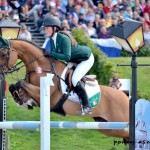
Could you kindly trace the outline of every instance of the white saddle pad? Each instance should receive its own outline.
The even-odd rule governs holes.
[[[89,99],[94,96],[98,93],[100,94],[100,88],[98,84],[99,83],[95,84],[94,86],[89,84],[85,84],[85,88]],[[70,95],[68,99],[76,103],[80,104],[80,101],[78,95],[72,91],[71,91]],[[65,79],[65,75],[67,70],[73,66],[73,63],[68,63],[68,64],[64,70],[61,76],[62,79]],[[66,93],[67,86],[63,80],[60,81],[61,85],[62,93]]]

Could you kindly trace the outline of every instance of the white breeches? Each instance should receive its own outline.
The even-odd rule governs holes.
[[[86,73],[90,70],[94,63],[94,57],[92,53],[91,54],[91,55],[88,60],[83,61],[78,64],[73,74],[72,79],[73,86],[76,87],[76,86],[78,82],[79,81],[80,81],[83,76],[87,74]]]

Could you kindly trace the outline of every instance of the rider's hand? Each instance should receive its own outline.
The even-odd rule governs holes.
[[[51,55],[51,51],[46,50],[45,52],[44,50],[44,56],[46,57],[50,57]]]

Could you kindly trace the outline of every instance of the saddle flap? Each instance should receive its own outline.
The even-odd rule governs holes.
[[[70,85],[68,86],[72,89],[73,88],[72,81],[73,70],[74,71],[73,69],[68,69],[66,72],[65,77],[65,81],[67,85]]]

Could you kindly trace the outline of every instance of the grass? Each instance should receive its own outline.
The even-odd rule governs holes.
[[[97,150],[126,150],[127,148],[122,144],[121,144],[114,146],[114,140],[118,141],[123,139],[120,139],[106,136],[97,132],[93,130],[75,129],[51,129],[51,150],[92,150],[90,149]],[[40,133],[36,131],[28,130],[7,130],[7,135],[9,136],[10,140],[10,150],[40,150]],[[35,110],[27,110],[21,107],[16,106],[16,105],[9,93],[7,101],[7,120],[19,121],[30,120],[35,121],[40,119],[40,109],[38,108],[33,109]],[[138,89],[140,89],[145,92],[149,93],[149,88],[150,82],[149,77],[150,71],[150,67],[138,67],[137,72],[138,85]],[[109,62],[110,60],[114,65],[114,70],[120,73],[120,77],[123,78],[130,78],[131,80],[131,67],[118,67],[115,65],[120,64],[130,64],[131,62],[131,58],[109,58]],[[78,122],[87,121],[92,121],[92,119],[90,118],[77,117],[69,116],[63,117],[59,115],[52,113],[51,114],[51,120],[54,121],[80,121]],[[146,63],[150,63],[150,59],[148,58],[138,58],[138,63]],[[12,78],[10,76],[6,78],[10,84],[13,82]]]

